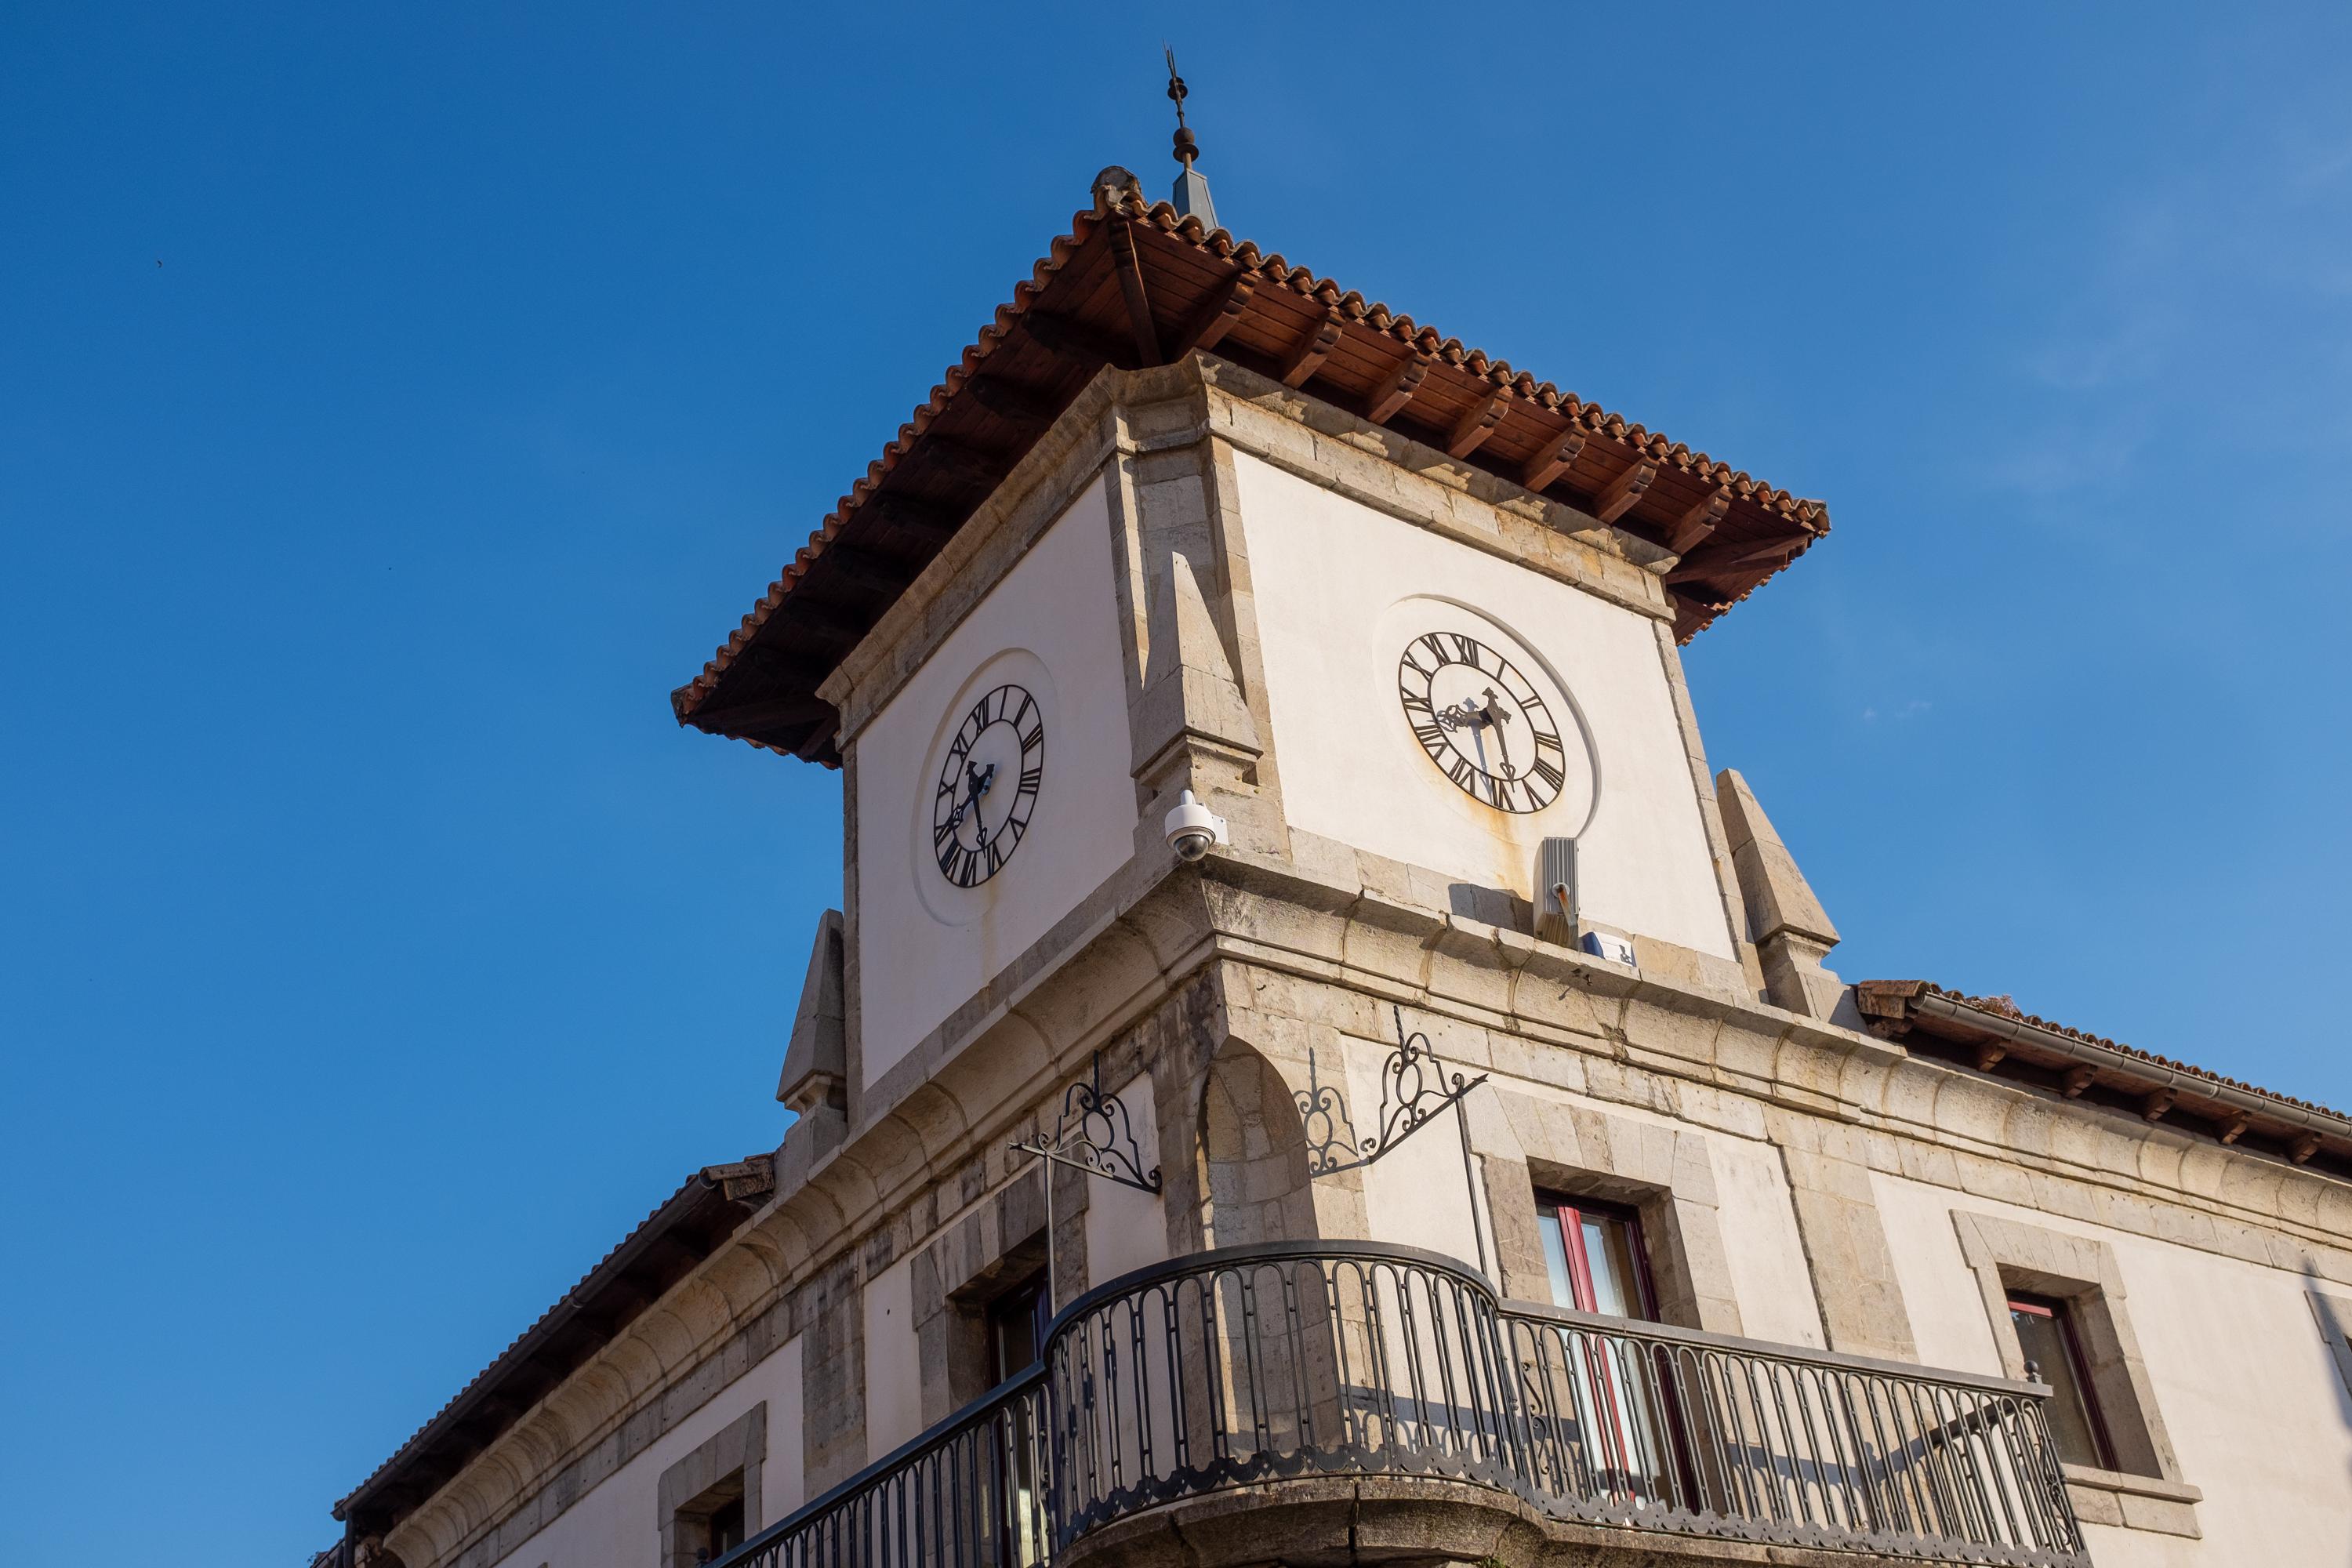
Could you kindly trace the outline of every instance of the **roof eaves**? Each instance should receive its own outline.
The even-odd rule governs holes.
[[[1826,506],[1802,499],[1567,392],[1372,300],[1219,228],[1211,229],[1164,202],[1148,205],[1132,186],[1118,203],[1074,214],[1069,232],[1055,240],[1042,258],[861,478],[840,500],[695,679],[670,694],[674,714],[681,724],[692,722],[720,679],[826,551],[856,510],[871,497],[1095,232],[1114,217],[1141,225],[1218,260],[1234,264],[1258,282],[1307,298],[1415,352],[1446,363],[1630,450],[1638,459],[1667,467],[1796,524],[1803,532],[1786,555],[1729,597],[1717,602],[1685,596],[1696,617],[1677,631],[1683,641],[1787,568],[1831,528]],[[750,744],[778,749],[745,736]]]
[[[2144,1081],[2148,1090],[2186,1090],[2335,1142],[2352,1154],[2352,1117],[2316,1102],[2288,1095],[2023,1012],[2011,998],[1977,995],[1919,980],[1859,982],[1855,995],[1860,1010],[1885,1032],[1899,1037],[1913,1026],[1956,1022],[1986,1036],[2034,1040],[2074,1059]]]
[[[477,1405],[490,1398],[508,1377],[523,1367],[608,1286],[615,1283],[640,1257],[713,1202],[739,1209],[738,1225],[756,1208],[760,1194],[729,1178],[741,1167],[709,1167],[692,1175],[614,1245],[577,1283],[527,1328],[366,1478],[332,1506],[332,1518],[345,1521],[362,1511],[373,1496],[386,1490],[405,1468],[423,1461],[438,1440],[453,1432]]]

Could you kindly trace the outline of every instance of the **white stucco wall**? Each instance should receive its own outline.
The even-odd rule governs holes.
[[[1541,837],[1577,837],[1583,912],[1592,921],[1729,959],[1735,952],[1653,623],[1595,595],[1381,513],[1245,455],[1236,456],[1269,700],[1287,816],[1297,826],[1407,863],[1528,897]],[[1435,628],[1479,632],[1481,625],[1538,658],[1577,707],[1590,742],[1590,777],[1580,784],[1575,765],[1559,800],[1543,811],[1512,816],[1475,804],[1444,777],[1414,742],[1395,694],[1398,657],[1412,635]]]
[[[767,1402],[766,1453],[761,1470],[761,1507],[754,1526],[763,1528],[806,1501],[803,1482],[802,1340],[795,1336],[596,1486],[501,1561],[500,1568],[646,1568],[667,1550],[659,1536],[658,1489],[663,1472],[763,1400]]]
[[[904,1258],[870,1279],[864,1291],[866,1445],[869,1462],[891,1451],[923,1431],[920,1353],[912,1314],[911,1260]]]
[[[1089,1283],[1099,1285],[1127,1272],[1163,1260],[1170,1255],[1162,1197],[1112,1182],[1097,1180],[1091,1182],[1085,1223]],[[1151,1080],[1141,1075],[1112,1091],[1127,1109],[1143,1173],[1148,1173],[1160,1164]]]
[[[1425,1248],[1476,1267],[1485,1214],[1474,1215],[1455,1110],[1449,1110],[1360,1172],[1369,1236],[1380,1241]],[[1394,1041],[1376,1042],[1340,1037],[1346,1050],[1347,1105],[1358,1142],[1377,1134],[1376,1113],[1381,1103],[1381,1067],[1395,1047]],[[1327,1083],[1336,1064],[1326,1058],[1318,1063]],[[1490,1250],[1486,1262],[1490,1274],[1496,1265]]]
[[[861,966],[858,1003],[865,1082],[869,1085],[1123,863],[1131,852],[1135,814],[1123,665],[1118,637],[1110,519],[1100,482],[1079,496],[856,738],[857,917],[861,932],[881,933],[862,950],[877,956]],[[1044,708],[1046,726],[1045,777],[1025,836],[1000,873],[973,889],[957,889],[943,878],[931,853],[932,804],[942,757],[953,731],[980,695],[1006,680],[1025,688]]]
[[[2301,1275],[1874,1173],[1873,1180],[1922,1363],[1998,1373],[1998,1354],[1976,1281],[1962,1258],[1950,1215],[1958,1209],[2106,1242],[2123,1279],[2126,1305],[2183,1479],[2206,1494],[2196,1510],[2203,1541],[2087,1525],[2091,1556],[2106,1568],[2179,1563],[2334,1564],[2352,1562],[2352,1435],[2342,1384],[2305,1300]]]

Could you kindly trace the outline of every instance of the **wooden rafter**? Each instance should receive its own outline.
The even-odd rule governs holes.
[[[1216,289],[1196,310],[1178,341],[1178,348],[1212,349],[1246,315],[1257,283],[1254,274],[1239,271]]]
[[[1131,353],[1132,349],[1082,321],[1049,311],[1031,310],[1020,319],[1035,342],[1055,354],[1083,362],[1119,363]]]
[[[861,639],[870,624],[866,619],[834,604],[814,600],[807,595],[796,594],[793,597],[793,628],[805,633],[818,641],[836,647],[849,647]]]
[[[1614,522],[1634,506],[1656,477],[1656,468],[1649,463],[1635,462],[1612,481],[1594,500],[1593,515],[1603,523]]]
[[[1720,576],[1726,574],[1769,564],[1776,565],[1808,542],[1802,538],[1790,538],[1746,548],[1721,547],[1684,561],[1668,573],[1665,580],[1670,584]]]
[[[1586,443],[1587,436],[1572,426],[1546,442],[1523,466],[1519,482],[1529,490],[1542,491],[1570,468]]]
[[[980,374],[967,380],[964,389],[983,407],[999,417],[1021,426],[1037,428],[1049,425],[1059,410],[1053,399],[1033,389],[995,374]]]
[[[1396,366],[1375,390],[1367,406],[1367,416],[1373,424],[1385,424],[1408,405],[1423,382],[1434,360],[1427,355],[1413,351]]]
[[[820,561],[838,581],[849,585],[896,595],[911,581],[915,574],[898,561],[870,550],[836,543],[826,550]]]
[[[956,531],[957,520],[947,510],[898,495],[880,494],[870,496],[860,510],[860,516],[870,517],[880,525],[907,532],[932,544],[942,543]]]
[[[1446,449],[1453,458],[1466,458],[1487,439],[1497,426],[1510,401],[1508,392],[1497,389],[1465,412],[1456,422],[1450,433]]]
[[[832,744],[839,726],[839,716],[836,710],[816,722],[806,736],[790,748],[793,755],[804,760],[814,760]]]
[[[1343,320],[1335,309],[1327,308],[1324,317],[1313,325],[1285,356],[1280,378],[1285,384],[1295,388],[1303,386],[1335,349],[1342,335]]]
[[[1732,498],[1728,488],[1719,488],[1684,513],[1666,538],[1666,548],[1675,554],[1684,555],[1708,538],[1727,514]]]
[[[1110,225],[1110,243],[1137,353],[1145,367],[1164,363],[1162,350],[1150,311],[1131,223],[1121,219]]]
[[[1011,468],[1010,460],[933,432],[925,436],[921,450],[940,470],[967,483],[992,489]]]

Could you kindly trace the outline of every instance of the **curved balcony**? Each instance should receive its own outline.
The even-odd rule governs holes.
[[[1128,1275],[1090,1291],[1054,1319],[1042,1363],[748,1542],[722,1568],[1021,1568],[1096,1556],[1118,1525],[1237,1489],[1256,1489],[1260,1510],[1288,1482],[1390,1477],[1386,1496],[1481,1499],[1534,1530],[1566,1531],[1584,1552],[1616,1538],[1652,1555],[1714,1556],[1777,1547],[1934,1562],[2071,1566],[2087,1563],[2042,1412],[2044,1387],[1501,1301],[1485,1280],[1448,1257],[1380,1244],[1316,1240],[1209,1251]]]

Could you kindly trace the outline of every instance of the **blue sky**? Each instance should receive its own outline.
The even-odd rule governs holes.
[[[1158,45],[1177,43],[1221,216],[1238,234],[1832,509],[1833,536],[1687,650],[1712,761],[1744,770],[1848,938],[1831,962],[1850,978],[1927,976],[2294,1094],[2352,1107],[2337,999],[2349,919],[2346,467],[2352,430],[2352,11],[2291,7],[1180,7],[1147,22],[1096,7],[137,7],[16,1],[0,19],[0,1561],[31,1563],[155,1539],[185,1568],[293,1560],[335,1535],[326,1510],[694,1166],[774,1145],[785,1121],[771,1095],[813,920],[839,892],[836,776],[675,728],[666,705],[1079,205],[1101,164],[1171,178]]]

